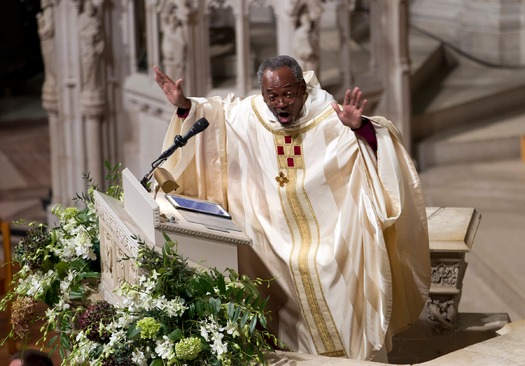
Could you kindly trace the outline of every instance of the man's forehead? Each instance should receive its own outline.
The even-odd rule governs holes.
[[[270,90],[279,87],[291,87],[296,85],[297,81],[295,78],[291,69],[287,67],[281,67],[281,68],[273,70],[268,69],[264,72],[262,81],[263,83],[263,88],[266,90]]]

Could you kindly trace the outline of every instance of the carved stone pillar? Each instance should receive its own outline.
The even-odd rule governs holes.
[[[343,88],[347,88],[354,85],[354,79],[352,73],[352,68],[351,45],[352,41],[351,36],[351,25],[350,21],[351,17],[351,13],[355,7],[355,0],[341,0],[338,5],[337,10],[337,25],[341,42],[340,47],[340,70]]]
[[[184,1],[178,0],[169,0],[159,3],[162,5],[158,7],[158,11],[160,18],[160,26],[162,34],[161,46],[162,62],[165,73],[173,79],[186,78],[185,72],[188,61],[188,19],[190,12],[190,8]]]
[[[103,103],[88,105],[89,100],[86,95],[82,95],[85,135],[85,148],[87,160],[87,170],[94,182],[102,186],[105,184],[103,162],[104,158],[102,155],[102,127],[104,120]]]
[[[271,2],[273,10],[276,18],[277,38],[277,54],[284,55],[293,55],[293,47],[292,40],[290,36],[294,33],[294,18],[292,13],[288,6],[288,2],[275,0]]]
[[[185,0],[148,0],[147,11],[147,33],[148,55],[148,65],[149,69],[161,62],[165,73],[173,79],[184,78],[184,90],[187,95],[199,95],[200,89],[199,71],[203,62],[208,61],[199,56],[200,48],[204,47],[202,40],[197,36],[196,31],[203,23],[195,24],[196,19],[195,15],[199,8],[199,3]],[[159,61],[159,49],[161,58]]]
[[[289,32],[284,35],[289,38],[291,43],[288,53],[296,58],[304,71],[311,70],[315,71],[319,79],[320,75],[320,27],[319,23],[323,10],[322,0],[293,0],[286,3],[286,11],[287,17],[283,17],[283,21],[286,20],[291,24],[286,25],[287,28],[292,29],[291,38]]]
[[[105,66],[104,49],[105,43],[103,21],[103,9],[102,4],[96,5],[93,0],[85,0],[78,20],[81,56],[81,111],[83,116],[85,139],[84,138],[87,166],[87,170],[94,182],[102,186],[105,184],[104,178],[102,153],[103,147],[101,135],[102,131],[101,126],[105,119],[105,98],[106,100],[104,73]]]
[[[238,95],[245,95],[249,92],[250,75],[249,60],[250,60],[249,37],[249,4],[243,0],[235,0],[231,2],[233,11],[235,18],[236,40],[237,72],[236,87]]]
[[[64,185],[63,176],[60,171],[61,157],[63,154],[63,137],[60,125],[58,102],[57,79],[56,44],[55,43],[55,5],[53,1],[49,0],[44,0],[41,4],[42,11],[37,14],[38,29],[41,45],[41,50],[44,63],[44,83],[42,89],[42,105],[48,115],[48,121],[51,152],[51,180],[52,202],[63,202],[65,198],[59,195],[64,191],[60,188]]]
[[[64,176],[61,172],[60,166],[62,162],[64,137],[59,116],[58,103],[58,99],[56,89],[53,92],[44,87],[42,95],[43,107],[46,111],[48,115],[48,122],[51,151],[51,180],[52,202],[66,202],[67,197],[64,197],[62,187],[65,185]]]
[[[377,75],[378,79],[384,82],[384,90],[381,101],[375,112],[377,114],[385,115],[395,123],[403,136],[405,146],[410,153],[411,135],[411,127],[410,118],[411,114],[410,91],[410,61],[408,43],[408,0],[394,0],[388,1],[370,0],[371,10],[371,22],[372,61],[371,68]]]

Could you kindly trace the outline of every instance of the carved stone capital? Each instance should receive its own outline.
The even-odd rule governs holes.
[[[451,329],[454,325],[457,314],[457,304],[455,298],[436,298],[432,299],[428,299],[426,304],[428,313],[428,317],[431,321],[435,322],[441,327],[445,329]]]

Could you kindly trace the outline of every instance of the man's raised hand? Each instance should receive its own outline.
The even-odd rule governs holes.
[[[362,93],[358,87],[355,87],[353,90],[347,89],[345,93],[344,100],[342,106],[342,110],[336,102],[331,104],[334,110],[338,117],[344,125],[349,127],[353,129],[357,129],[361,127],[362,123],[361,119],[363,110],[367,103],[367,99],[362,99]]]
[[[191,101],[187,98],[186,98],[182,89],[182,83],[183,79],[179,79],[175,82],[165,74],[156,66],[154,66],[155,80],[162,90],[168,99],[175,107],[180,108],[189,109],[191,106]]]

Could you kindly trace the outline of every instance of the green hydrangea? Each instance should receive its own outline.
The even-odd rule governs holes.
[[[195,337],[191,337],[189,338],[185,338],[181,340],[175,344],[175,348],[176,354],[178,359],[182,360],[186,360],[190,361],[198,357],[198,355],[202,350],[202,344],[199,338]]]
[[[154,319],[150,317],[145,317],[143,318],[137,322],[137,327],[141,330],[140,333],[142,338],[147,339],[154,339],[156,335],[160,329],[161,325]]]

